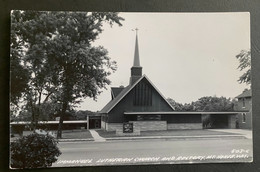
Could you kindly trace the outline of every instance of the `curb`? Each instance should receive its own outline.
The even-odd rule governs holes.
[[[124,137],[106,138],[107,141],[118,140],[138,140],[159,139],[170,140],[168,139],[181,140],[188,140],[193,139],[191,140],[206,139],[226,139],[224,138],[235,139],[239,138],[242,139],[246,139],[246,137],[241,135],[217,135],[211,136],[206,135],[208,136],[161,136],[145,137]]]
[[[59,139],[56,141],[61,142],[71,142],[84,141],[94,141],[94,139],[92,138],[90,139]]]

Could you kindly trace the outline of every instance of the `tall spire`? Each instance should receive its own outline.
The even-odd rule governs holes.
[[[133,66],[138,67],[140,67],[139,50],[138,47],[138,37],[137,33],[138,29],[136,27],[135,31],[136,29],[136,39],[135,46],[134,61]]]
[[[132,65],[131,72],[130,83],[131,85],[137,81],[141,76],[142,78],[142,67],[140,65],[139,51],[138,46],[138,38],[137,33],[138,29],[137,28],[135,29],[136,33],[136,40],[135,45],[134,60],[133,67]]]

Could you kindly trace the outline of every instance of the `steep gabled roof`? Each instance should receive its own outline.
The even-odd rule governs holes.
[[[113,99],[119,95],[120,93],[120,92],[125,88],[121,86],[119,87],[111,87],[111,89],[112,99]]]
[[[131,87],[130,85],[126,87],[116,96],[116,97],[106,104],[101,111],[98,112],[100,113],[108,113],[121,99],[130,91]]]
[[[252,96],[252,92],[251,89],[249,90],[244,90],[243,93],[242,93],[235,98],[240,98],[251,97]]]
[[[129,85],[126,87],[113,99],[100,111],[98,112],[101,113],[108,113],[123,99],[137,84],[144,78],[148,79],[147,80],[153,87],[158,93],[167,103],[174,111],[174,108],[172,106],[161,93],[155,86],[147,77],[146,75],[143,75],[139,80],[132,85]]]

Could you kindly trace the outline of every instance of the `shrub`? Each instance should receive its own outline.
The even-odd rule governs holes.
[[[18,139],[11,143],[11,167],[14,168],[42,168],[51,166],[52,164],[53,163],[57,161],[57,158],[61,153],[58,147],[57,146],[58,142],[52,137],[53,136],[34,133],[29,135]]]

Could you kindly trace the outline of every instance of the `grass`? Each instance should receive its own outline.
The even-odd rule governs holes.
[[[74,130],[63,130],[62,133],[62,139],[89,139],[93,138],[91,134],[88,130],[84,129],[76,129]],[[33,132],[31,131],[25,131],[23,135],[25,136],[30,134]],[[16,140],[14,139],[19,138],[19,135],[15,134],[15,137],[11,138],[11,141]],[[57,131],[52,131],[52,133],[56,136]]]
[[[148,136],[195,136],[212,135],[240,135],[238,134],[223,132],[222,132],[207,130],[203,130],[199,129],[201,130],[175,130],[157,131],[141,131],[141,133],[139,137]],[[102,137],[106,138],[115,137],[119,137],[117,136],[115,131],[108,131],[100,130],[96,130],[99,134]],[[139,136],[135,136],[133,137],[137,137]],[[125,136],[120,136],[123,137]],[[130,135],[129,137],[131,137]]]
[[[118,137],[116,135],[116,131],[109,131],[101,130],[97,130],[95,131],[99,133],[98,134],[102,137],[107,138],[114,137]]]
[[[224,132],[214,131],[205,129],[203,130],[199,129],[201,130],[176,130],[156,131],[142,131],[140,136],[127,136],[130,137],[134,137],[153,136],[194,136],[213,135],[241,135],[239,134],[230,133]],[[91,139],[93,138],[91,134],[88,130],[84,129],[80,129],[76,130],[63,130],[62,134],[62,138],[65,139]],[[118,137],[125,137],[123,136],[116,136],[116,132],[114,131],[96,130],[99,134],[100,136],[105,138]],[[15,136],[17,137],[11,138],[11,141],[19,137],[20,136]],[[24,133],[24,135],[27,135],[31,133],[29,133]],[[56,135],[56,131],[52,132]]]
[[[62,134],[62,138],[65,139],[89,139],[93,138],[91,134],[88,130],[83,129],[81,130],[64,130]]]

